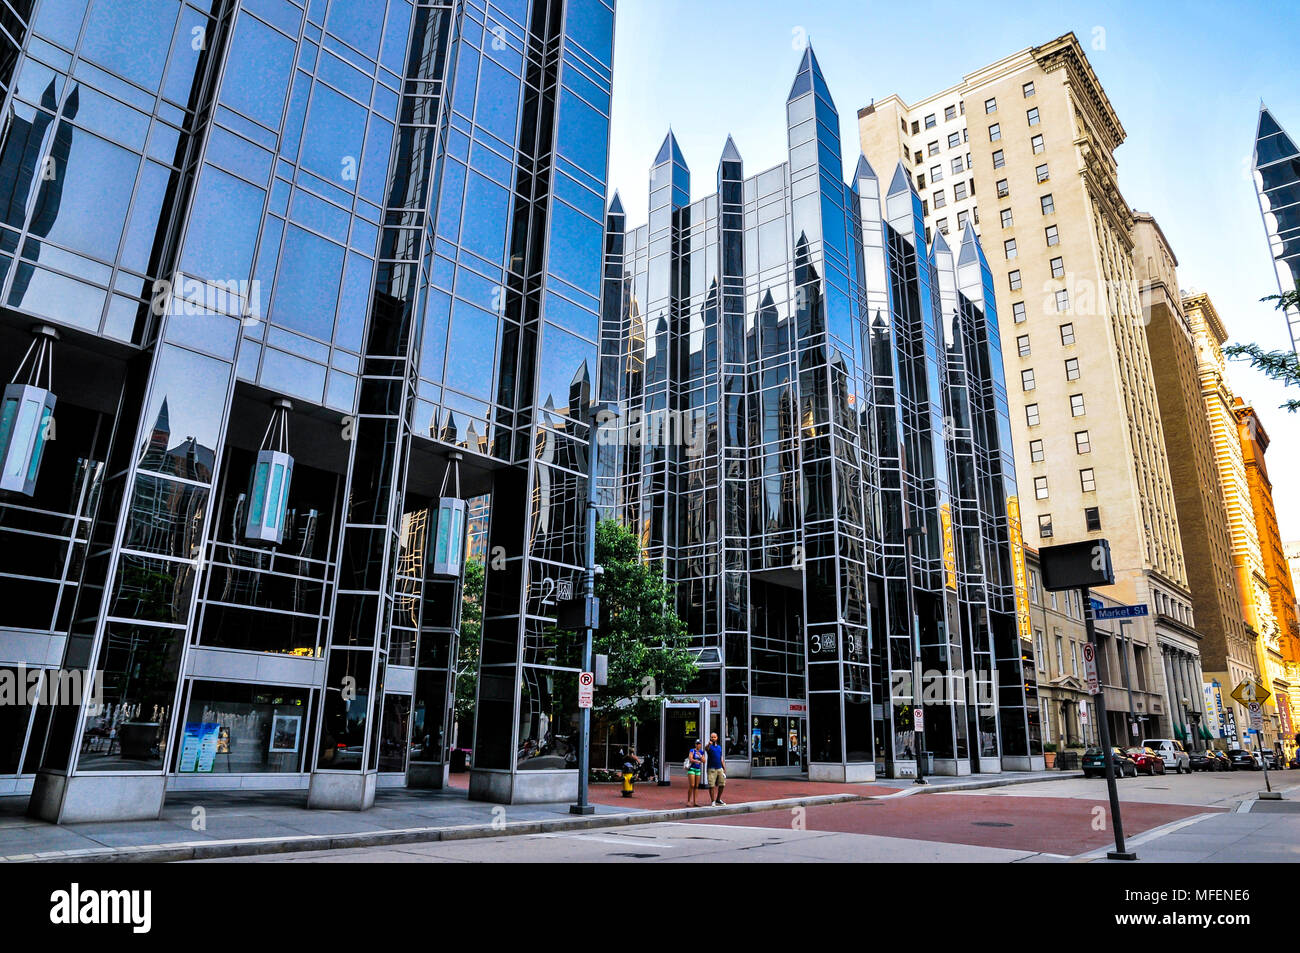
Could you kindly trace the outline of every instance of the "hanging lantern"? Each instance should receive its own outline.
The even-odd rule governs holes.
[[[48,326],[38,326],[33,332],[35,338],[25,354],[11,383],[6,386],[0,404],[0,489],[30,497],[34,495],[37,478],[47,440],[53,438],[53,411],[57,397],[52,390],[52,345],[58,338],[57,330]]]
[[[282,542],[294,461],[288,450],[288,413],[293,407],[288,400],[278,399],[272,403],[273,411],[251,474],[246,522],[244,535],[248,542],[278,545]]]
[[[433,561],[430,570],[434,576],[460,577],[463,569],[467,522],[467,502],[460,498],[459,461],[464,457],[459,451],[451,451],[449,455],[449,464],[443,480],[438,507]],[[447,495],[449,481],[453,484],[453,495]]]

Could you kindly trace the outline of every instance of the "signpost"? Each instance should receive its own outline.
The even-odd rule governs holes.
[[[579,689],[578,704],[580,708],[589,709],[593,707],[594,693],[594,673],[589,671],[580,672],[578,683]]]
[[[1136,853],[1126,850],[1115,778],[1115,766],[1108,722],[1105,694],[1096,678],[1095,662],[1096,634],[1094,623],[1094,608],[1090,602],[1090,587],[1115,585],[1108,540],[1097,539],[1041,548],[1039,556],[1044,588],[1050,592],[1077,588],[1083,605],[1088,607],[1085,616],[1087,639],[1085,659],[1091,658],[1093,665],[1088,684],[1097,704],[1097,719],[1115,837],[1115,850],[1107,853],[1108,860],[1137,860]]]
[[[1098,621],[1144,617],[1149,616],[1149,608],[1145,605],[1134,605],[1130,606],[1121,606],[1105,608],[1094,608],[1094,617]],[[1093,605],[1097,605],[1095,599]]]
[[[1083,645],[1083,655],[1089,694],[1096,695],[1100,693],[1100,686],[1095,658],[1096,649],[1093,643],[1089,642]]]

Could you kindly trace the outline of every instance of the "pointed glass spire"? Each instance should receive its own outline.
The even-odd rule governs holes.
[[[1277,122],[1268,109],[1261,104],[1254,153],[1254,167],[1257,169],[1283,160],[1300,158],[1300,152],[1293,141]]]
[[[805,94],[815,88],[823,97],[831,108],[834,108],[825,80],[814,52],[810,41],[804,52],[789,94],[787,98],[787,103]]]
[[[941,254],[951,255],[951,250],[945,239],[943,231],[935,230],[932,246],[932,255],[936,257]]]
[[[673,132],[670,128],[654,161],[655,166],[671,161],[686,168],[686,163]]]
[[[729,133],[721,157],[720,162],[730,162],[741,163],[743,160],[737,148],[731,135]]]
[[[962,232],[958,262],[959,266],[974,263],[985,264],[984,255],[973,226],[968,222]]]
[[[912,191],[912,183],[902,162],[897,163],[896,169],[887,192],[887,196],[894,196],[906,192]]]
[[[624,207],[621,201],[620,192],[616,189],[613,195],[608,211],[608,215],[625,215]]]
[[[854,180],[870,179],[874,180],[878,178],[876,174],[864,154],[860,154],[855,170],[854,175]]]

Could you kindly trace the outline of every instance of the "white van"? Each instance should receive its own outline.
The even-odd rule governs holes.
[[[1191,773],[1190,758],[1182,742],[1175,739],[1156,739],[1144,739],[1142,744],[1155,750],[1165,763],[1166,770],[1173,770],[1177,773]]]

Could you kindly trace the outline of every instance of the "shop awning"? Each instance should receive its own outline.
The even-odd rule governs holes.
[[[1183,725],[1179,723],[1175,723],[1173,727],[1176,738],[1181,741],[1186,740],[1187,735]]]

